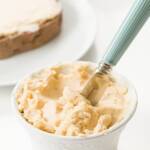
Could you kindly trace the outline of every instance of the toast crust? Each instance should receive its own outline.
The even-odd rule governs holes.
[[[59,34],[61,30],[62,14],[61,12],[60,14],[55,17],[56,18],[49,19],[45,19],[45,20],[38,23],[39,24],[39,28],[37,31],[33,32],[26,32],[9,34],[4,36],[0,36],[0,59],[3,59],[12,56],[12,55],[27,51],[38,47],[41,46],[54,38]]]

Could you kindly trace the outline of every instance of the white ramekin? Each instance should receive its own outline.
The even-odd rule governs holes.
[[[11,97],[12,101],[12,105],[15,115],[17,119],[24,127],[28,132],[31,138],[32,143],[33,147],[34,150],[117,150],[117,147],[120,134],[128,122],[132,117],[136,109],[137,105],[137,96],[136,92],[134,88],[128,80],[120,75],[116,75],[119,80],[128,86],[129,91],[128,94],[128,98],[130,102],[129,109],[128,113],[126,115],[122,121],[109,129],[103,134],[92,135],[87,137],[67,137],[55,135],[48,133],[36,128],[30,124],[23,118],[21,114],[18,110],[16,101],[15,96],[16,91],[21,81],[17,84],[12,93]],[[73,63],[77,63],[79,62],[75,62]],[[93,65],[93,63],[90,64]]]

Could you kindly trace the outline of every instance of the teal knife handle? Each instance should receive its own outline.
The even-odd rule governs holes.
[[[103,58],[102,57],[102,62],[114,66],[112,65],[116,65],[118,61],[119,61],[121,57],[124,53],[130,44],[142,27],[148,18],[150,14],[150,0],[135,0],[135,1],[129,13],[123,22],[121,26],[118,31],[114,37],[105,54]]]

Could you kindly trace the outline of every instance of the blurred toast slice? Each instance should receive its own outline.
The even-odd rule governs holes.
[[[1,5],[0,6],[0,18],[2,19],[0,25],[0,59],[2,59],[11,56],[15,54],[33,49],[38,47],[44,44],[52,39],[58,35],[61,29],[62,16],[62,12],[60,4],[57,0],[4,0],[0,0]],[[8,8],[9,6],[9,12],[7,12]]]

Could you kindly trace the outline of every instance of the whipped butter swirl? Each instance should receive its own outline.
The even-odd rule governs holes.
[[[128,89],[117,82],[112,82],[107,79],[103,78],[104,79],[97,78],[95,81],[96,87],[92,94],[87,99],[81,95],[79,92],[91,75],[94,70],[88,63],[76,63],[74,64],[69,64],[59,65],[54,67],[48,68],[34,74],[23,81],[17,91],[16,95],[16,99],[18,104],[18,108],[24,118],[30,123],[37,128],[53,134],[67,136],[89,136],[87,135],[102,133],[116,124],[121,121],[124,117],[125,111],[127,111],[127,107],[128,101],[124,96],[128,93]],[[97,103],[94,107],[90,101],[96,101]]]

